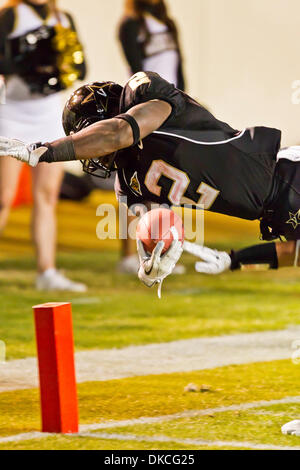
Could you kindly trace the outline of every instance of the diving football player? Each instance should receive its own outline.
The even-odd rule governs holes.
[[[119,198],[126,197],[128,206],[141,203],[153,203],[173,205],[187,205],[250,220],[260,219],[262,238],[271,242],[254,246],[230,254],[185,243],[184,248],[203,259],[195,265],[198,271],[215,274],[230,269],[237,269],[244,264],[268,264],[272,268],[298,264],[300,229],[300,147],[292,147],[280,151],[281,131],[266,127],[252,127],[240,131],[217,119],[207,110],[193,99],[153,72],[139,72],[128,81],[124,88],[112,82],[98,82],[83,86],[74,92],[66,104],[63,115],[63,124],[67,137],[48,143],[36,143],[28,145],[13,139],[0,138],[0,155],[9,155],[34,166],[40,162],[54,162],[81,159],[86,172],[106,177],[116,170],[116,193]],[[144,252],[142,245],[138,245],[140,260],[139,278],[149,287],[159,282],[171,273],[182,252],[182,244],[175,241],[162,256],[163,242],[159,243],[151,256]],[[282,236],[288,239],[285,243],[271,241]]]

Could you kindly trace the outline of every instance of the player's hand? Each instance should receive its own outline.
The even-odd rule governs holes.
[[[11,139],[4,137],[0,137],[0,156],[9,156],[26,163],[33,167],[37,165],[41,156],[47,149],[47,147],[39,147],[35,144],[29,145],[23,142],[16,139]]]
[[[182,242],[178,240],[174,240],[168,250],[162,255],[162,251],[164,247],[164,241],[159,241],[151,255],[151,256],[146,253],[142,241],[138,239],[137,242],[137,247],[140,263],[140,268],[138,274],[139,279],[147,286],[151,287],[157,283],[161,284],[166,277],[171,274],[183,251]]]
[[[195,263],[195,268],[197,272],[202,273],[214,275],[219,274],[226,271],[230,269],[231,265],[231,259],[228,253],[215,250],[193,243],[188,242],[184,242],[184,250],[200,258],[203,261]]]

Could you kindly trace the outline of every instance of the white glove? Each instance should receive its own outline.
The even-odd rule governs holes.
[[[231,265],[231,259],[228,253],[215,250],[193,243],[188,242],[184,242],[184,250],[191,254],[195,255],[203,260],[202,262],[196,262],[195,267],[196,271],[200,273],[211,274],[215,275],[226,271],[230,269]]]
[[[26,144],[16,139],[11,139],[4,137],[0,137],[0,156],[9,156],[21,161],[27,163],[34,168],[38,163],[40,158],[43,153],[48,150],[47,147],[38,147],[37,149],[35,144]]]
[[[138,274],[139,279],[147,286],[151,287],[156,284],[159,284],[158,296],[161,297],[161,284],[166,277],[171,274],[183,251],[182,242],[178,240],[174,240],[168,250],[162,255],[162,251],[164,247],[164,242],[160,241],[152,252],[151,256],[147,254],[141,240],[137,239],[137,247],[140,263],[140,268]]]

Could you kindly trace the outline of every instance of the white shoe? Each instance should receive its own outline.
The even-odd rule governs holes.
[[[281,430],[283,434],[293,435],[296,436],[300,436],[300,420],[294,420],[292,421],[291,421],[282,426]]]
[[[119,262],[117,266],[117,270],[119,273],[126,274],[137,274],[140,266],[139,259],[138,257],[135,253],[134,255],[130,255],[122,258]]]
[[[174,268],[172,272],[173,275],[182,275],[186,273],[186,269],[184,265],[180,264],[177,264]]]
[[[39,275],[36,280],[36,289],[43,291],[52,291],[57,290],[61,291],[82,292],[86,292],[87,288],[85,284],[72,281],[66,277],[60,272],[55,269],[50,269]]]

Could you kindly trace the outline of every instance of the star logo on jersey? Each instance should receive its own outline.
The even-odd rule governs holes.
[[[138,194],[142,196],[142,194],[139,180],[138,179],[137,172],[135,172],[131,178],[130,182],[130,186],[133,191]]]
[[[293,228],[296,229],[300,223],[300,208],[298,211],[293,214],[292,212],[289,212],[289,215],[290,219],[285,222],[288,224],[292,224]]]
[[[84,100],[83,99],[82,104],[86,104],[87,103],[94,100],[96,93],[99,97],[99,100],[105,111],[106,112],[107,112],[108,98],[107,94],[104,89],[107,85],[108,84],[105,84],[100,86],[98,85],[93,85],[87,86],[87,88],[90,92],[90,94],[86,96]]]

